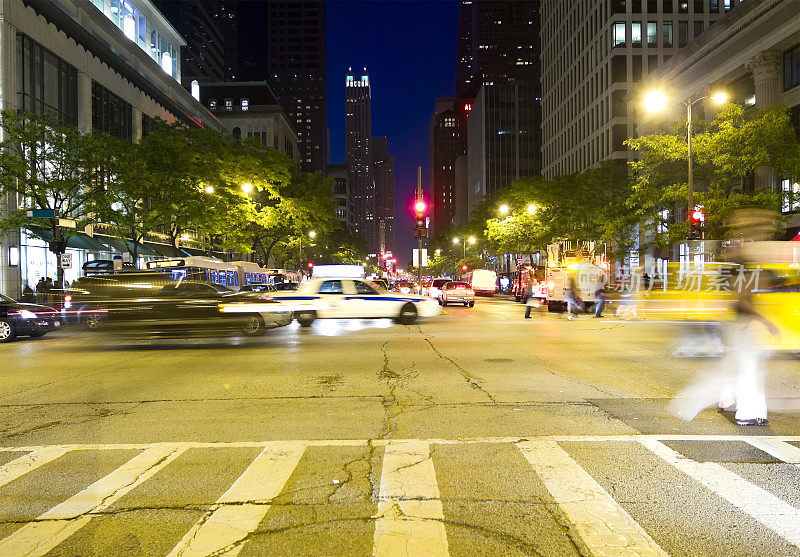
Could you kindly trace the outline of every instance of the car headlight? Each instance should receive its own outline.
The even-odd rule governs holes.
[[[35,319],[37,318],[36,314],[28,310],[19,310],[19,314],[22,318],[27,319]]]

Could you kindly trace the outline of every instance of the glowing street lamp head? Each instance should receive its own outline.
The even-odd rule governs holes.
[[[460,241],[461,240],[457,237],[454,237],[453,240],[452,240],[454,244],[458,244]]]
[[[474,237],[470,237],[469,236],[468,241],[471,244],[475,244],[476,242],[476,238]]]
[[[247,182],[243,184],[242,185],[242,190],[246,193],[250,193],[253,191],[253,187],[251,183]]]
[[[500,214],[504,215],[508,213],[509,211],[510,210],[508,205],[504,204],[500,206],[499,209]]]
[[[312,239],[314,239],[315,238],[317,234],[316,231],[312,230],[310,232],[309,230],[308,236]]]
[[[728,101],[728,97],[727,93],[720,91],[710,95],[711,100],[712,100],[717,104],[723,104]]]
[[[214,187],[209,185],[204,188],[204,191],[209,194],[213,194],[214,192]]]
[[[667,101],[666,95],[660,91],[651,91],[645,96],[644,103],[645,108],[650,112],[660,112],[665,108]]]
[[[537,208],[535,204],[529,204],[527,208],[527,212],[530,214],[534,214],[536,212]]]

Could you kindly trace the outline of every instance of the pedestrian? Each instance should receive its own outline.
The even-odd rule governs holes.
[[[574,276],[570,275],[567,282],[567,319],[570,320],[578,319],[578,312],[581,302],[577,282]]]
[[[524,297],[526,307],[524,317],[526,319],[530,319],[531,312],[534,307],[535,301],[533,297],[533,280],[532,273],[530,273],[526,285],[526,289]]]
[[[606,301],[604,294],[604,287],[601,282],[595,292],[595,318],[603,318],[602,313],[604,309]]]
[[[645,287],[645,289],[649,290],[651,281],[651,278],[647,272],[644,272],[643,278],[643,282]]]
[[[27,282],[26,283],[23,292],[22,297],[22,301],[28,303],[35,303],[35,297],[34,292],[31,288]]]

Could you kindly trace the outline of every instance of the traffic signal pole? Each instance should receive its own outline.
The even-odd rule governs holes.
[[[421,279],[422,255],[422,245],[423,243],[421,234],[418,234],[418,282],[420,293],[422,288]],[[422,201],[423,199],[421,177],[421,173],[422,167],[418,165],[418,181],[416,197],[416,202]]]

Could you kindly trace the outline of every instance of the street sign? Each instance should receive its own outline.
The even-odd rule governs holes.
[[[412,263],[414,267],[419,267],[420,251],[421,250],[415,249],[413,251],[413,258],[412,256],[413,261]],[[422,259],[422,263],[421,267],[427,267],[428,265],[427,249],[421,249]]]
[[[59,219],[58,220],[58,226],[62,227],[63,228],[71,228],[76,229],[77,225],[76,221],[72,219],[67,219],[61,218]]]
[[[59,267],[63,269],[72,269],[72,253],[65,253],[60,255],[59,263]]]
[[[26,216],[30,218],[55,218],[55,211],[51,209],[33,209],[26,211]]]
[[[517,266],[521,266],[523,263],[523,259],[522,257],[518,257],[516,260],[516,262]]]

